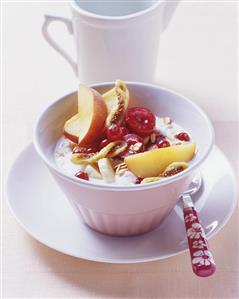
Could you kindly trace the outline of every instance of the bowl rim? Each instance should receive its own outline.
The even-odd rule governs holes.
[[[83,17],[93,21],[97,20],[98,21],[105,22],[118,23],[118,21],[130,21],[142,16],[146,15],[151,12],[159,6],[162,6],[165,2],[165,0],[157,0],[159,1],[153,3],[148,7],[144,9],[138,11],[123,15],[118,16],[112,15],[113,16],[99,14],[90,11],[83,8],[78,5],[77,4],[75,0],[71,0],[70,3],[72,9],[74,10]]]
[[[77,92],[77,90],[69,93],[53,101],[43,109],[40,114],[35,123],[33,137],[33,143],[36,151],[41,158],[50,169],[55,171],[57,175],[80,186],[93,189],[112,191],[135,191],[152,189],[172,183],[181,179],[187,176],[192,173],[205,161],[212,149],[214,144],[215,136],[214,130],[211,121],[202,109],[188,98],[168,88],[155,84],[133,81],[125,81],[126,85],[131,86],[137,86],[153,88],[160,89],[164,91],[172,94],[183,99],[195,108],[199,114],[203,117],[207,125],[209,132],[210,139],[208,145],[204,154],[200,159],[184,171],[172,176],[159,181],[148,183],[147,184],[125,185],[97,184],[89,181],[81,180],[75,178],[68,174],[63,172],[55,163],[53,163],[46,157],[39,144],[38,137],[38,129],[41,121],[43,117],[47,112],[51,108],[66,98],[71,96]],[[113,81],[106,82],[89,84],[89,86],[96,89],[102,87],[115,84],[114,80]]]

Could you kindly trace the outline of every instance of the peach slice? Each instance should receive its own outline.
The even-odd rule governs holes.
[[[115,123],[120,125],[122,122],[124,117],[124,113],[125,113],[128,107],[129,101],[129,92],[124,82],[120,80],[117,80],[114,87],[110,90],[103,94],[103,98],[105,102],[107,107],[108,115],[106,121],[106,127],[108,127],[112,124]]]
[[[187,162],[191,160],[195,154],[196,146],[194,143],[183,143],[185,144],[176,145],[168,147],[162,148],[157,149],[141,153],[126,157],[124,160],[129,170],[135,174],[136,176],[144,178],[149,177],[155,177],[160,175],[164,171],[167,166],[173,162]]]
[[[102,134],[104,129],[107,115],[107,108],[105,103],[101,95],[95,90],[86,86],[81,84],[79,88],[78,95],[78,113],[68,120],[66,122],[64,126],[64,135],[69,139],[75,143],[77,143],[82,146],[87,146],[93,144],[98,141]]]

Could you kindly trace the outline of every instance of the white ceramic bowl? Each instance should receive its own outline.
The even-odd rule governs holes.
[[[65,96],[55,101],[43,111],[36,125],[34,135],[34,144],[37,151],[40,156],[45,163],[62,190],[78,214],[82,216],[86,224],[92,228],[103,233],[120,236],[126,236],[140,234],[151,230],[159,226],[172,210],[177,202],[181,193],[186,190],[196,172],[198,172],[202,163],[208,156],[212,148],[214,141],[214,132],[211,123],[203,111],[197,106],[185,97],[167,89],[155,85],[133,82],[126,82],[130,92],[130,106],[143,106],[149,108],[157,115],[170,117],[190,134],[197,145],[197,153],[190,166],[187,170],[174,176],[161,181],[142,185],[126,186],[97,185],[88,181],[80,180],[62,172],[55,163],[54,158],[54,151],[57,140],[62,136],[64,122],[77,112],[77,93],[75,92]],[[111,88],[114,83],[106,83],[96,84],[91,86],[102,93]]]

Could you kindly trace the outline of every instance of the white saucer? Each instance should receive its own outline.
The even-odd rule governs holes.
[[[15,162],[10,172],[8,180],[8,201],[11,209],[17,220],[30,235],[47,246],[66,254],[85,259],[104,262],[117,263],[127,263],[142,262],[162,259],[176,255],[187,249],[187,244],[181,208],[179,204],[163,224],[152,232],[137,237],[111,237],[96,232],[87,227],[75,213],[71,207],[34,150],[33,145],[30,145],[24,149]],[[216,146],[205,164],[202,173],[204,182],[203,187],[195,197],[196,208],[200,211],[200,217],[209,238],[222,228],[229,219],[236,205],[236,185],[234,175],[226,158]]]

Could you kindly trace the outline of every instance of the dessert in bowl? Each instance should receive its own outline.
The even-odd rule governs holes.
[[[74,93],[57,100],[44,111],[38,121],[35,130],[34,143],[37,151],[46,164],[71,204],[89,226],[96,230],[107,234],[123,236],[134,235],[149,231],[160,225],[173,209],[181,193],[186,190],[191,181],[212,148],[214,136],[211,123],[201,109],[184,97],[161,87],[142,83],[117,81],[116,83],[108,83],[96,84],[91,88],[81,85],[78,96]],[[120,109],[116,108],[116,103],[121,104]]]
[[[126,85],[123,81],[117,80],[114,87],[102,95],[93,89],[81,84],[78,93],[78,113],[67,120],[64,126],[64,137],[60,139],[57,144],[55,154],[56,162],[60,169],[80,179],[91,181],[95,183],[105,183],[118,185],[139,184],[149,183],[155,181],[161,180],[184,170],[189,166],[186,162],[191,161],[195,155],[196,145],[191,140],[190,136],[179,126],[172,121],[170,117],[158,117],[151,111],[144,107],[128,107],[130,102],[130,94]]]

